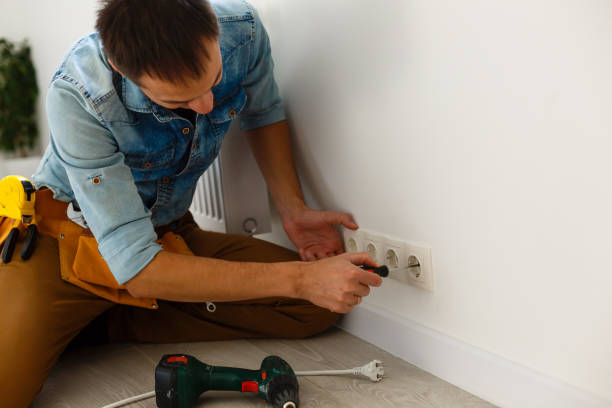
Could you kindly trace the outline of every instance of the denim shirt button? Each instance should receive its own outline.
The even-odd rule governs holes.
[[[162,183],[166,184],[167,183],[169,182],[169,177],[163,177],[162,179]]]
[[[186,127],[182,129],[182,133],[186,135],[187,134],[191,131],[190,130],[188,127]]]
[[[234,109],[230,109],[229,112],[229,116],[233,118],[234,117],[236,113],[235,113]]]
[[[144,168],[149,168],[151,167],[151,163],[149,162],[148,162],[144,164]]]

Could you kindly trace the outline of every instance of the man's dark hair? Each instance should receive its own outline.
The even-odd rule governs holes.
[[[135,81],[145,74],[174,83],[185,83],[187,78],[198,79],[207,69],[202,62],[204,58],[211,59],[203,43],[203,39],[213,40],[219,37],[219,24],[211,6],[206,0],[102,0],[102,7],[98,12],[96,28],[100,35],[106,53],[116,67],[126,76]]]

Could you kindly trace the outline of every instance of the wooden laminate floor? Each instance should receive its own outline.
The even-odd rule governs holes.
[[[163,354],[176,353],[190,354],[209,364],[257,369],[265,355],[276,354],[287,360],[295,371],[337,369],[345,369],[363,365],[376,358],[384,362],[385,378],[377,384],[367,379],[344,376],[300,377],[300,407],[360,408],[379,407],[423,407],[484,408],[492,405],[356,337],[335,328],[316,337],[303,340],[246,340],[173,344],[121,344],[73,349],[65,353],[54,368],[43,389],[31,408],[99,408],[116,401],[154,390],[154,369]],[[203,394],[197,407],[256,407],[263,408],[267,406],[263,401],[250,395],[240,393],[211,391]],[[154,398],[129,405],[130,408],[152,408],[156,406]]]

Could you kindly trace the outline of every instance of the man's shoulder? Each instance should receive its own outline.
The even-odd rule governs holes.
[[[101,41],[98,33],[94,32],[79,39],[70,49],[64,57],[59,68],[53,76],[52,83],[56,81],[61,80],[71,83],[79,92],[88,98],[95,100],[105,95],[113,89],[112,78],[112,70],[105,55]]]
[[[243,0],[211,0],[210,2],[213,9],[218,18],[219,22],[222,23],[231,21],[250,20],[254,19],[254,7],[249,3]]]
[[[255,29],[256,12],[254,6],[243,0],[212,0],[211,4],[220,24],[221,32],[219,39],[221,50],[225,60],[237,50],[251,43]]]

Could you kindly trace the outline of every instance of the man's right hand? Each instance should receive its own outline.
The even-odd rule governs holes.
[[[376,274],[362,269],[357,265],[378,266],[367,253],[346,253],[341,255],[312,262],[300,263],[301,272],[298,285],[298,296],[316,305],[338,313],[347,313],[356,305],[360,303],[362,297],[367,296],[370,292],[370,286],[381,286],[382,278]]]
[[[304,299],[316,305],[338,313],[348,313],[365,296],[369,294],[371,286],[380,286],[383,280],[379,275],[362,269],[356,265],[378,266],[367,253],[348,253],[311,262],[278,262],[274,263],[252,262],[232,262],[219,259],[201,257],[176,253],[164,250],[158,253],[152,262],[137,275],[125,284],[128,291],[134,297],[144,297],[183,302],[227,302],[274,297],[288,297]]]

